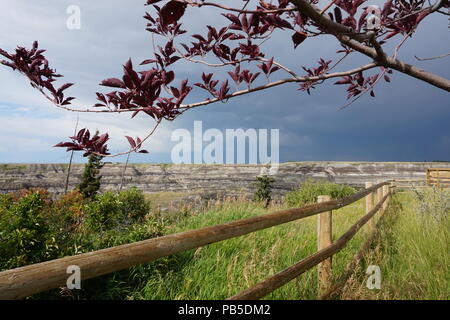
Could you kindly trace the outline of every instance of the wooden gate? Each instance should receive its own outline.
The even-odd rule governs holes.
[[[431,186],[435,186],[439,188],[450,188],[450,168],[428,168],[426,174],[426,181],[427,185]]]

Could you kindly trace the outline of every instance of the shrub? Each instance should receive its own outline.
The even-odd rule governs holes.
[[[84,208],[84,212],[86,217],[86,225],[94,231],[105,231],[119,226],[128,225],[142,220],[145,215],[150,211],[150,203],[145,198],[144,193],[135,187],[130,189],[122,191],[118,193],[110,191],[104,193],[100,195],[96,196],[94,200],[87,203]]]
[[[170,256],[153,262],[138,265],[110,274],[85,281],[82,285],[83,290],[77,292],[78,298],[87,299],[125,299],[133,292],[144,286],[148,277],[161,271],[171,259]],[[144,240],[164,235],[163,234],[163,225],[152,221],[147,221],[143,224],[136,224],[128,226],[124,229],[118,230],[111,230],[107,232],[101,237],[94,237],[93,242],[89,245],[92,245],[92,249],[96,250]],[[84,248],[88,247],[85,243]]]
[[[85,201],[82,194],[78,190],[74,190],[61,196],[48,208],[44,211],[45,219],[48,224],[50,234],[55,243],[53,249],[59,257],[72,254],[74,241],[82,230],[84,219],[83,209]]]
[[[83,212],[83,208],[85,201],[83,194],[78,190],[76,189],[72,191],[62,195],[54,202],[48,217],[49,223],[53,227],[66,232],[70,232],[76,229],[82,224],[84,215]]]
[[[37,191],[27,191],[18,196],[18,194],[11,197],[11,201],[8,206],[3,207],[0,219],[0,269],[9,269],[43,261],[54,256],[53,246],[54,240],[49,233],[49,228],[44,218],[44,213],[50,203],[45,197],[45,193]]]
[[[97,231],[103,231],[108,230],[116,226],[119,220],[120,220],[121,210],[117,197],[116,192],[109,191],[95,197],[95,200],[88,202],[84,207],[84,211],[86,218],[85,222],[87,226],[92,230]]]
[[[274,181],[274,179],[266,175],[256,176],[257,181],[255,184],[257,189],[254,195],[254,200],[264,202],[266,207],[268,206],[271,200],[272,184]]]
[[[419,190],[416,188],[412,189],[414,193],[416,202],[415,209],[416,213],[421,217],[423,222],[432,220],[436,222],[443,222],[449,219],[450,211],[450,190],[436,188],[435,187]]]
[[[145,215],[149,213],[150,209],[150,202],[146,200],[144,195],[142,191],[136,187],[129,188],[131,189],[119,191],[118,198],[119,204],[123,215],[127,221],[137,222],[143,219]]]
[[[133,292],[137,291],[146,284],[147,278],[153,274],[162,272],[172,260],[172,257],[166,257],[152,262],[138,265],[116,272],[81,282],[82,290],[66,290],[61,292],[59,288],[31,296],[34,299],[74,299],[78,300],[91,299],[127,299]],[[77,233],[77,237],[73,239],[73,243],[70,251],[65,252],[65,255],[71,255],[93,251],[120,245],[145,240],[163,235],[164,226],[156,221],[150,220],[146,220],[144,223],[131,225],[118,229],[108,230],[102,233],[91,233],[85,234]]]
[[[0,215],[2,211],[1,211],[2,209],[6,210],[9,209],[13,202],[11,195],[7,194],[0,194]]]
[[[143,240],[163,235],[164,225],[156,220],[142,220],[149,210],[149,204],[140,190],[133,188],[119,193],[109,192],[96,196],[92,201],[86,201],[80,192],[76,190],[62,196],[53,203],[50,199],[48,193],[42,190],[23,190],[14,194],[0,195],[0,271],[58,258]],[[62,299],[66,297],[78,299],[125,299],[134,291],[145,284],[145,280],[148,276],[165,268],[172,258],[169,257],[82,282],[83,290],[75,291],[56,289],[38,294],[30,298]]]
[[[317,197],[320,195],[328,195],[335,199],[342,198],[350,195],[355,193],[357,191],[352,187],[348,186],[329,182],[323,182],[311,180],[307,180],[297,189],[287,193],[285,197],[285,203],[291,207],[301,206],[317,202]]]

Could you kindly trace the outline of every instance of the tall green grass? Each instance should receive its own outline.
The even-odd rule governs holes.
[[[298,188],[291,191],[286,194],[284,199],[286,204],[291,207],[297,207],[316,202],[318,196],[323,195],[328,195],[335,199],[343,198],[351,195],[355,193],[356,189],[350,186],[341,184],[337,184],[332,182],[323,181],[319,181],[310,179],[303,182]]]
[[[359,272],[344,292],[342,298],[349,299],[450,299],[450,191],[429,189],[421,192],[406,192],[397,194],[394,199],[397,203],[396,210],[387,215],[386,220],[381,227],[379,236],[373,250],[365,257],[364,265],[377,265],[381,268],[382,278],[381,290],[369,290],[366,286],[364,272],[361,267]]]
[[[398,194],[392,199],[390,207],[380,224],[380,232],[370,251],[364,258],[338,299],[448,299],[450,290],[450,245],[448,208],[441,203],[445,196],[423,192],[423,197],[409,192]],[[233,295],[288,267],[316,251],[316,226],[317,216],[314,216],[256,232],[248,235],[223,241],[177,255],[178,265],[173,269],[150,276],[142,289],[130,295],[130,299],[223,299]],[[260,205],[242,201],[231,201],[210,209],[205,212],[183,219],[169,229],[171,233],[194,229],[250,217],[273,211],[278,209],[273,207],[266,210]],[[265,297],[265,299],[314,299],[318,298],[317,285],[317,269],[313,268],[294,280]],[[351,205],[333,212],[333,238],[336,239],[363,215],[365,211],[364,199]],[[367,237],[368,231],[364,226],[344,249],[333,257],[333,279],[337,279],[353,256]],[[369,290],[366,286],[367,276],[365,271],[368,265],[378,265],[382,273],[382,290]],[[374,218],[379,221],[379,212]],[[424,207],[432,211],[427,213]],[[438,215],[436,210],[442,210]]]

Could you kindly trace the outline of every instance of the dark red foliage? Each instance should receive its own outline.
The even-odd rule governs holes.
[[[319,66],[315,68],[310,68],[302,67],[307,74],[308,77],[314,77],[319,76],[324,74],[329,70],[329,66],[332,61],[331,60],[327,61],[326,61],[321,58],[318,62]],[[299,90],[303,91],[307,91],[308,94],[310,94],[310,90],[315,88],[315,84],[316,84],[320,81],[314,80],[310,80],[312,81],[307,81],[300,84],[300,86]]]
[[[348,92],[347,99],[353,98],[358,96],[368,91],[369,91],[371,96],[375,98],[375,94],[373,88],[375,83],[380,76],[380,72],[371,76],[365,77],[364,78],[362,70],[354,75],[346,76],[339,80],[334,83],[339,85],[344,84],[348,84],[347,91]],[[390,82],[390,78],[384,73],[384,79],[386,82]],[[387,73],[392,73],[392,71],[381,68],[382,72],[383,70]]]
[[[52,100],[55,104],[62,105],[69,105],[74,98],[74,97],[64,98],[64,91],[73,85],[72,83],[67,83],[56,89],[53,84],[57,80],[55,79],[63,76],[56,73],[56,71],[50,68],[47,60],[43,54],[46,50],[39,50],[37,40],[33,44],[32,49],[29,50],[23,47],[17,47],[14,53],[8,53],[4,50],[0,49],[0,55],[4,56],[8,60],[1,60],[0,63],[6,66],[18,71],[24,75],[29,79],[32,86],[46,93]]]
[[[108,148],[106,143],[109,139],[108,132],[101,135],[96,134],[92,138],[88,129],[81,129],[76,135],[70,138],[73,142],[60,142],[53,147],[63,147],[67,148],[67,151],[85,151],[84,156],[88,156],[92,153],[96,153],[104,155],[109,155]]]
[[[122,91],[113,91],[106,94],[101,93],[97,93],[97,98],[100,102],[95,105],[95,107],[106,107],[113,108],[117,110],[132,109],[137,109],[133,112],[132,117],[136,116],[138,113],[143,112],[148,115],[157,120],[164,118],[170,120],[175,118],[179,113],[178,108],[192,89],[193,88],[187,85],[187,80],[182,81],[180,88],[171,87],[173,96],[172,98],[164,98],[160,97],[161,92],[163,87],[167,86],[174,80],[175,76],[174,72],[163,69],[152,68],[147,70],[135,72],[131,59],[123,66],[124,73],[122,80],[114,78],[110,78],[102,81],[100,85],[122,89]],[[166,51],[161,49],[164,60],[169,60],[173,51],[166,47]],[[168,64],[162,60],[158,62],[162,67]],[[144,61],[144,64],[148,62]]]
[[[390,0],[383,6],[382,15],[385,27],[392,30],[383,38],[386,40],[400,33],[404,35],[412,33],[417,27],[420,22],[430,13],[429,9],[422,10],[428,2],[424,0],[411,0],[407,1],[403,0]]]
[[[273,57],[265,63],[259,64],[256,66],[261,69],[266,76],[267,77],[274,72],[280,69],[278,66],[273,66],[274,57],[273,59]]]
[[[166,5],[165,4],[159,12],[161,19],[161,23],[165,25],[174,24],[183,16],[187,5],[183,3],[176,1],[169,1]]]
[[[301,44],[307,37],[307,34],[303,32],[299,31],[297,31],[297,32],[293,34],[292,39],[294,44],[294,48],[298,48],[296,47]]]

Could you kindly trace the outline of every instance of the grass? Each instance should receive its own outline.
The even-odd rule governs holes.
[[[26,168],[27,165],[25,164],[0,164],[0,171],[3,170],[16,170]]]
[[[411,192],[397,194],[380,227],[380,232],[369,253],[365,257],[343,291],[339,299],[448,299],[450,290],[450,244],[448,212],[444,212],[444,220],[438,221],[430,214],[424,216],[422,201],[433,201],[432,196],[421,200]],[[317,216],[308,218],[263,230],[244,236],[223,241],[177,255],[179,263],[175,269],[150,277],[141,290],[132,294],[130,299],[224,299],[237,293],[288,267],[316,251],[316,224]],[[241,201],[229,201],[199,214],[182,219],[168,227],[167,233],[175,233],[246,218],[274,211],[281,207],[272,207],[266,210],[261,206],[251,202]],[[294,280],[265,297],[265,299],[314,299],[318,298],[317,285],[317,269],[313,268]],[[364,199],[351,205],[333,212],[333,239],[336,239],[364,214]],[[333,257],[333,278],[336,280],[368,235],[365,226],[349,243],[344,249]],[[367,276],[365,272],[368,265],[378,265],[382,273],[382,290],[369,290],[366,286]],[[433,205],[426,208],[434,210]]]
[[[157,261],[160,267],[145,265],[130,272],[131,278],[121,277],[119,273],[106,287],[94,286],[105,295],[92,295],[92,298],[122,297],[129,299],[225,299],[290,266],[316,252],[317,240],[317,215],[308,218],[295,221],[171,256]],[[391,201],[390,206],[379,226],[379,232],[370,250],[361,261],[337,299],[450,299],[450,190],[425,189],[418,191],[403,191],[396,194]],[[288,204],[274,204],[266,209],[260,204],[240,198],[236,199],[228,198],[221,202],[210,202],[201,209],[173,208],[175,214],[165,215],[157,211],[148,215],[146,221],[139,227],[156,224],[164,228],[163,234],[171,234],[234,221],[284,209]],[[318,299],[317,268],[312,268],[294,280],[265,297],[265,299]],[[365,198],[333,212],[333,239],[337,239],[365,214]],[[342,251],[333,256],[333,280],[337,279],[367,237],[368,227],[363,227]],[[365,272],[369,265],[380,266],[382,279],[380,290],[369,290],[366,286],[367,276]],[[167,205],[176,197],[183,198],[190,194],[169,192],[147,195],[153,202],[155,208],[162,204]],[[124,234],[124,242],[136,240],[132,234]],[[118,237],[112,236],[111,240],[120,241]],[[379,221],[379,212],[374,219]]]
[[[346,299],[407,299],[412,300],[427,299],[440,299],[449,300],[450,294],[450,191],[434,191],[430,189],[422,193],[425,197],[418,197],[412,192],[398,193],[395,199],[401,204],[396,211],[389,215],[380,229],[380,233],[373,250],[365,257],[363,265],[379,265],[382,275],[381,290],[367,290],[365,281],[364,272],[361,268],[343,293],[341,298]],[[443,201],[447,201],[447,207],[442,206]],[[435,203],[437,194],[439,199],[439,203]],[[436,219],[436,213],[440,213],[440,218]]]

